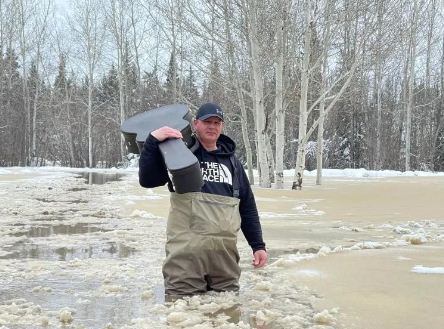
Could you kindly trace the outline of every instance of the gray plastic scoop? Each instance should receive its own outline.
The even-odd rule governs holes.
[[[199,192],[203,184],[199,161],[189,149],[193,142],[191,126],[192,115],[187,106],[182,104],[173,104],[144,112],[136,115],[123,122],[121,129],[125,139],[125,144],[129,152],[133,153],[140,154],[143,148],[143,144],[150,133],[160,127],[167,126],[180,130],[183,136],[183,140],[179,139],[169,139],[159,144],[159,148],[163,157],[166,166],[171,175],[176,193]]]

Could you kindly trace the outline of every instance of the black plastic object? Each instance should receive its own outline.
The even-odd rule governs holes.
[[[191,125],[192,115],[187,106],[183,104],[172,104],[137,114],[124,121],[121,126],[121,130],[124,136],[126,146],[129,153],[140,154],[146,139],[151,132],[163,126],[168,126],[176,129],[182,132],[184,142],[188,145],[192,142],[191,134],[192,135]]]
[[[189,149],[195,140],[192,137],[191,123],[192,115],[187,106],[182,104],[173,104],[144,112],[136,115],[123,122],[121,129],[125,139],[125,142],[128,152],[140,154],[143,148],[143,144],[150,133],[160,127],[167,126],[180,130],[183,136],[183,140],[179,139],[169,139],[159,144],[159,148],[163,157],[165,164],[171,175],[172,181],[176,192],[180,194],[190,192],[199,192],[203,184],[199,161]]]
[[[180,194],[190,192],[199,192],[203,184],[202,176],[199,162],[195,156],[187,147],[183,142],[177,139],[170,139],[159,144],[159,148],[165,162],[166,166],[171,174],[171,178],[176,192]]]

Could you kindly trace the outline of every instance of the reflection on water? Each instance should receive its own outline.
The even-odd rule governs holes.
[[[81,174],[80,178],[81,177],[85,179],[85,183],[90,185],[95,184],[100,184],[98,185],[104,184],[108,182],[115,181],[119,181],[120,179],[123,175],[121,174],[100,173],[97,172],[85,172]]]
[[[52,203],[63,202],[77,204],[84,203],[88,203],[88,201],[86,200],[82,200],[78,199],[66,201],[55,200],[46,198],[36,198],[36,200],[41,202],[48,203]]]
[[[0,257],[0,259],[22,259],[27,258],[65,261],[74,259],[101,258],[124,258],[128,257],[135,252],[134,248],[129,247],[121,243],[107,242],[101,241],[96,245],[92,245],[69,247],[52,247],[43,243],[39,243],[39,238],[49,237],[53,235],[71,235],[78,234],[83,235],[98,232],[109,232],[110,230],[99,227],[92,223],[78,223],[70,225],[63,224],[55,225],[49,225],[27,226],[20,224],[13,225],[22,229],[8,235],[18,237],[26,237],[26,239],[15,243],[14,245],[5,249],[11,253]]]
[[[81,187],[83,188],[77,187],[73,187],[75,188],[71,188],[67,189],[67,191],[74,192],[76,192],[88,190],[86,187]]]
[[[0,257],[0,259],[25,259],[30,258],[34,259],[49,260],[68,261],[76,259],[102,258],[127,258],[135,252],[135,249],[127,246],[121,243],[109,242],[103,244],[74,247],[53,247],[42,244],[19,242],[9,248],[5,248],[5,250],[12,252]]]
[[[30,238],[43,237],[47,237],[56,234],[68,235],[75,234],[82,234],[98,232],[103,232],[110,231],[93,225],[96,224],[84,223],[78,223],[70,225],[63,224],[55,225],[51,225],[25,226],[23,224],[23,229],[17,232],[9,234],[16,237],[20,237],[25,236]]]

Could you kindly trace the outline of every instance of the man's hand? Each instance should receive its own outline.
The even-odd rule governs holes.
[[[169,138],[183,138],[183,137],[180,131],[176,129],[166,126],[159,128],[151,132],[151,135],[156,138],[159,142],[161,142]]]
[[[256,250],[258,251],[254,252],[253,266],[256,268],[260,268],[266,265],[268,257],[268,256],[265,250]]]

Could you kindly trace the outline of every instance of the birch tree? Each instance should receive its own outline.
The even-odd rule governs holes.
[[[42,48],[46,39],[48,38],[47,27],[48,29],[48,20],[51,8],[52,5],[50,1],[44,1],[40,2],[41,7],[38,11],[39,14],[35,16],[36,23],[34,28],[35,36],[35,43],[36,50],[34,62],[35,62],[35,69],[37,73],[37,77],[39,76],[40,68],[40,64],[42,60]],[[32,129],[31,144],[31,164],[36,165],[37,161],[37,114],[39,106],[40,88],[41,88],[40,83],[41,82],[40,78],[36,78],[34,84],[35,82],[35,87],[33,103]]]
[[[225,24],[226,44],[229,62],[230,74],[229,76],[233,78],[234,87],[236,91],[237,99],[239,103],[239,107],[241,112],[241,122],[242,136],[246,152],[248,176],[249,178],[250,184],[254,184],[253,166],[252,155],[252,151],[249,136],[248,138],[247,112],[244,95],[244,89],[242,85],[239,71],[235,57],[235,46],[232,35],[231,26],[233,25],[230,18],[234,16],[231,9],[232,5],[228,3],[228,0],[224,0],[223,4],[224,20]]]
[[[378,0],[377,5],[377,34],[376,49],[375,78],[376,100],[377,113],[376,136],[376,145],[374,167],[378,171],[381,167],[381,155],[382,113],[382,67],[383,66],[382,59],[382,40],[383,26],[384,4],[384,0]]]
[[[354,57],[350,59],[350,65],[340,77],[333,80],[328,88],[314,101],[308,107],[307,98],[310,75],[310,58],[311,50],[312,24],[313,20],[310,0],[306,0],[305,5],[305,14],[304,51],[301,76],[301,88],[299,118],[299,129],[296,164],[295,173],[292,185],[294,189],[297,185],[297,178],[299,173],[303,178],[303,172],[305,168],[305,150],[307,142],[313,133],[319,126],[319,125],[333,108],[350,84],[357,68],[361,62],[363,44],[371,34],[369,33],[364,36],[358,34],[358,29],[356,26],[354,38],[355,42],[353,46]],[[323,106],[326,106],[322,116],[318,116],[308,128],[307,119],[312,113],[314,109],[323,101],[330,101]],[[372,22],[363,16],[363,24],[361,33],[371,31]],[[355,20],[357,26],[360,18],[356,13]],[[330,93],[340,85],[340,89],[334,94]],[[323,130],[322,126],[319,133]],[[359,36],[361,37],[358,43]],[[314,63],[317,65],[318,61]]]
[[[146,8],[162,32],[163,36],[171,47],[169,53],[171,56],[171,61],[172,66],[169,66],[172,70],[171,74],[173,77],[180,76],[176,58],[177,58],[177,54],[181,52],[180,36],[182,20],[183,18],[182,13],[184,6],[183,0],[174,0],[160,1],[156,0],[154,5],[158,12]],[[180,85],[178,79],[173,78],[171,82],[171,98],[168,102],[176,103],[180,97]]]
[[[411,141],[412,119],[412,113],[414,106],[414,94],[415,74],[416,52],[416,38],[417,32],[418,10],[418,0],[413,0],[410,23],[411,22],[410,28],[409,51],[408,86],[407,84],[408,96],[406,107],[405,128],[405,170],[408,171],[410,170],[411,155]]]
[[[291,0],[278,0],[279,12],[276,34],[276,79],[275,114],[275,124],[276,128],[275,139],[275,156],[276,160],[275,181],[275,187],[281,190],[284,186],[284,177],[283,170],[285,138],[285,113],[284,94],[285,84],[284,80],[285,72],[285,66],[286,52],[285,47],[287,36],[288,13],[291,5]]]
[[[130,27],[129,14],[126,2],[122,0],[112,0],[110,4],[109,12],[107,13],[109,26],[112,33],[117,57],[117,67],[119,90],[120,125],[125,121],[127,109],[126,108],[126,102],[125,87],[127,82],[125,73],[127,68],[125,67],[126,59],[128,56],[127,52],[128,34]],[[121,158],[125,153],[125,145],[123,137],[121,135],[120,150]],[[132,1],[129,5],[133,5]]]
[[[244,7],[247,14],[250,55],[251,67],[253,104],[255,116],[255,127],[257,139],[257,154],[260,173],[259,179],[260,186],[268,188],[271,187],[269,167],[267,156],[266,145],[267,134],[266,131],[266,119],[264,105],[264,77],[261,62],[261,47],[258,36],[258,25],[259,27],[258,14],[259,10],[258,5],[255,0],[248,0]]]
[[[28,71],[27,71],[29,51],[30,46],[28,40],[30,39],[29,32],[29,24],[33,10],[30,3],[25,0],[20,0],[17,2],[19,22],[19,37],[21,61],[22,75],[23,80],[22,85],[22,94],[24,106],[25,116],[26,117],[24,134],[25,138],[25,148],[26,150],[24,162],[29,165],[30,161],[31,151],[30,149],[31,145],[30,141],[31,137],[31,106],[30,97],[27,78],[28,78]]]
[[[316,156],[317,162],[317,167],[316,184],[321,186],[322,182],[322,178],[324,138],[323,137],[324,132],[325,110],[325,93],[327,81],[328,61],[328,54],[330,42],[331,19],[332,7],[335,5],[329,1],[326,1],[324,6],[325,6],[324,14],[325,20],[325,25],[323,42],[323,46],[321,62],[321,81],[320,94],[321,96],[319,108],[319,124],[317,130],[317,152]]]
[[[74,2],[74,15],[71,24],[77,40],[82,58],[86,65],[87,89],[88,94],[86,107],[87,113],[88,157],[88,165],[90,168],[94,166],[93,151],[93,125],[92,121],[93,105],[93,95],[95,87],[95,77],[98,64],[101,56],[103,43],[105,32],[103,21],[101,19],[100,7],[101,3],[97,0],[78,1]]]
[[[304,26],[305,29],[304,36],[303,59],[301,73],[301,87],[299,107],[299,119],[298,138],[297,155],[295,173],[293,181],[293,186],[296,186],[297,179],[298,175],[303,176],[305,165],[306,134],[307,132],[307,118],[308,114],[307,105],[307,101],[309,81],[309,69],[311,50],[312,17],[312,5],[311,0],[305,0],[305,8],[304,13],[305,17]]]

